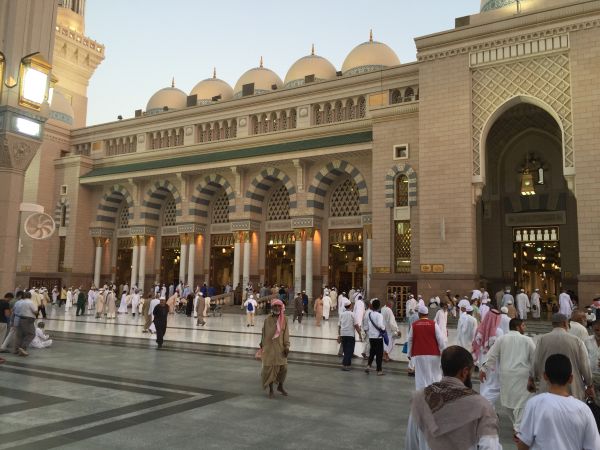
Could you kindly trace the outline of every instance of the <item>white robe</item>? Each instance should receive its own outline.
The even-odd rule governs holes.
[[[498,371],[496,368],[489,368],[486,372],[487,376],[485,382],[480,384],[480,394],[490,402],[495,410],[496,406],[496,402],[500,395],[501,386]],[[486,362],[489,351],[493,345],[504,333],[499,326],[496,330],[496,336],[489,338],[489,348],[484,351],[482,350],[478,366],[480,367]]]
[[[411,361],[413,362],[415,371],[415,385],[417,390],[422,389],[435,382],[439,382],[442,378],[441,363],[441,357],[438,355],[428,355],[412,356],[413,330],[411,326],[408,336],[408,351],[407,355],[411,357]],[[435,323],[435,335],[439,350],[441,355],[446,346],[439,326]]]
[[[569,333],[579,338],[585,343],[585,342],[588,338],[590,336],[587,330],[584,326],[577,322],[572,321],[571,320],[570,325]]]
[[[559,299],[559,313],[564,314],[569,319],[570,319],[572,312],[572,304],[570,296],[566,293],[564,292],[560,294]]]
[[[134,314],[138,312],[139,305],[140,301],[140,295],[139,293],[135,294],[135,292],[131,297],[132,310],[132,314]]]
[[[511,318],[506,314],[502,313],[501,315],[500,326],[503,332],[503,334],[507,334],[509,331],[509,325]]]
[[[149,329],[152,333],[156,333],[156,329],[154,324],[153,321],[154,317],[153,312],[155,307],[159,304],[160,304],[160,300],[155,298],[151,300],[149,307],[149,314],[152,318],[152,321],[150,326]]]
[[[73,303],[73,294],[71,290],[69,290],[67,291],[66,302],[66,308],[67,310],[72,307]]]
[[[416,311],[417,307],[417,301],[413,298],[409,298],[406,303],[405,316],[409,317]]]
[[[465,313],[466,314],[462,314],[458,324],[457,331],[457,345],[461,346],[470,352],[472,352],[472,343],[475,337],[476,332],[478,324],[476,319],[472,316]]]
[[[535,320],[540,318],[541,310],[540,295],[538,292],[534,292],[531,297],[531,304],[532,316]]]
[[[520,319],[525,320],[527,319],[527,314],[530,308],[530,304],[528,296],[524,293],[520,292],[516,297],[516,306],[518,310],[519,316]]]
[[[324,295],[322,301],[323,299],[323,318],[327,320],[329,317],[331,309],[331,299],[328,295]]]
[[[95,305],[96,292],[92,290],[91,289],[88,293],[88,297],[87,301],[88,305],[88,310],[90,310],[94,309]]]
[[[127,294],[123,292],[118,310],[119,315],[120,314],[125,313],[125,315],[128,311],[127,306]]]
[[[330,296],[332,304],[332,306],[334,309],[338,307],[338,295],[337,291],[332,289],[330,292]],[[342,309],[339,309],[339,311],[343,311],[343,307]]]
[[[514,297],[509,293],[505,293],[502,298],[500,307],[503,307],[508,305],[508,301],[511,301],[512,304],[514,304]]]
[[[339,294],[341,295],[338,295],[337,300],[338,314],[341,314],[344,310],[343,302],[344,304],[345,300],[348,300],[343,294]]]
[[[479,308],[479,312],[481,321],[482,323],[484,319],[487,314],[490,310],[490,307],[487,305],[489,304],[482,304]]]
[[[33,340],[31,342],[31,347],[40,349],[50,347],[52,344],[52,339],[49,339],[49,336],[44,334],[43,330],[39,328],[36,328],[35,332],[35,336]]]
[[[440,329],[442,336],[445,345],[447,345],[448,341],[447,320],[448,316],[448,311],[442,308],[436,312],[434,320]]]
[[[388,345],[384,345],[384,351],[390,356],[394,348],[395,343],[394,343],[398,330],[398,326],[394,315],[392,310],[388,306],[384,306],[381,310],[385,327],[389,338]]]

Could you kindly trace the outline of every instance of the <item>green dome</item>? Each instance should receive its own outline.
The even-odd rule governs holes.
[[[481,7],[479,11],[484,12],[492,10],[497,9],[516,3],[516,0],[481,0]]]

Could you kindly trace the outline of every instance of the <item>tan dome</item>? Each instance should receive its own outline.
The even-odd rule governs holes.
[[[247,84],[254,83],[254,95],[267,93],[273,91],[272,86],[275,85],[279,88],[281,88],[283,84],[281,80],[277,74],[271,70],[264,67],[263,66],[261,57],[260,66],[249,70],[244,73],[237,82],[234,88],[234,98],[238,98],[242,97],[242,87]]]
[[[197,100],[198,104],[207,104],[213,102],[212,98],[214,97],[221,96],[220,101],[225,101],[233,98],[233,90],[229,84],[220,79],[216,78],[216,70],[215,70],[212,78],[205,79],[196,84],[190,93],[190,95],[197,95]]]
[[[146,107],[146,114],[155,114],[164,111],[165,106],[168,110],[177,109],[182,109],[186,107],[187,103],[187,97],[186,93],[179,89],[174,87],[174,81],[171,87],[167,87],[159,90],[149,100]]]
[[[398,57],[392,49],[383,43],[372,40],[372,34],[370,40],[355,47],[347,56],[342,66],[342,71],[343,75],[354,75],[378,70],[399,65],[400,61]]]
[[[60,92],[55,89],[54,90],[52,98],[52,102],[50,106],[50,111],[49,118],[67,124],[70,128],[73,124],[74,118],[74,111],[70,103],[64,95]]]
[[[305,77],[307,76],[314,75],[314,81],[321,81],[335,79],[336,75],[336,70],[332,63],[320,56],[314,54],[314,45],[311,54],[296,61],[289,69],[285,78],[284,85],[285,88],[297,87],[305,84]]]

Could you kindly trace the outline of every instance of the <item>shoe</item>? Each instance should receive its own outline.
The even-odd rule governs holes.
[[[344,371],[351,371],[351,368],[349,367],[342,367],[341,370]]]
[[[247,327],[250,327],[250,324],[247,324]]]
[[[19,348],[18,347],[17,352],[20,356],[27,356],[29,355],[28,352],[26,352],[23,348]]]
[[[385,374],[384,372],[380,371],[381,372],[377,372],[377,376],[384,376]]]
[[[370,366],[367,366],[365,369],[365,373],[368,374],[370,373],[370,368],[371,370]]]
[[[410,371],[406,374],[410,377],[415,377],[415,372],[410,372]]]

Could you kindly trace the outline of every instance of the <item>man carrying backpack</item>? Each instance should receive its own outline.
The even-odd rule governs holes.
[[[246,310],[247,327],[254,326],[254,319],[256,310],[258,305],[255,299],[253,294],[250,294],[247,299],[243,304]]]

